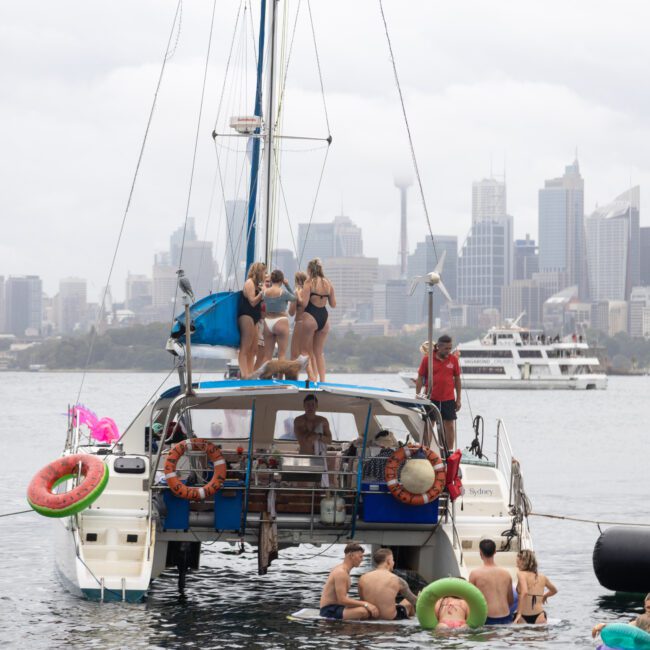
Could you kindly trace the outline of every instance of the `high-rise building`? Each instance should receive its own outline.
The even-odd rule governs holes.
[[[172,317],[171,311],[177,290],[178,278],[175,267],[171,265],[170,253],[166,252],[155,253],[152,275],[153,280],[152,301],[152,307],[157,310],[161,310],[161,317],[165,319]]]
[[[5,299],[6,331],[19,337],[28,336],[37,336],[41,333],[42,313],[42,282],[39,276],[23,276],[15,277],[9,276],[5,283]]]
[[[125,308],[132,311],[137,314],[147,307],[149,307],[152,303],[153,284],[152,279],[145,275],[140,275],[128,273],[126,281],[125,302]]]
[[[456,236],[442,235],[434,235],[433,244],[431,236],[427,236],[424,241],[418,242],[414,252],[408,257],[408,278],[411,279],[425,275],[434,270],[440,258],[445,252],[445,258],[441,275],[442,281],[453,300],[457,297],[458,283],[458,241]],[[428,318],[428,299],[426,291],[426,287],[423,283],[419,283],[408,301],[408,314],[406,322],[411,324],[426,323]],[[433,318],[439,317],[446,300],[441,292],[435,288],[433,296]]]
[[[644,324],[647,320],[650,313],[650,286],[639,286],[632,289],[629,301],[629,333],[631,337],[646,337],[647,333]]]
[[[544,188],[539,190],[539,271],[558,271],[566,273],[567,285],[577,285],[581,296],[587,295],[587,286],[584,233],[584,182],[576,159],[572,165],[567,165],[563,177],[546,180]]]
[[[590,296],[594,301],[615,300],[624,300],[628,298],[632,287],[639,285],[639,232],[638,187],[622,195],[608,205],[598,208],[585,221],[587,261]]]
[[[214,259],[212,242],[208,241],[193,240],[185,242],[182,260],[182,267],[187,278],[190,280],[196,299],[203,298],[212,291],[216,265]]]
[[[409,281],[405,279],[388,280],[385,286],[385,319],[389,321],[391,328],[395,329],[399,329],[408,323],[408,297]]]
[[[472,188],[472,224],[482,221],[497,219],[503,217],[507,214],[506,207],[506,183],[492,178],[474,182]]]
[[[87,300],[87,283],[85,279],[72,277],[59,280],[59,285],[58,304],[57,323],[59,332],[64,335],[69,335],[76,332],[84,332],[87,324],[88,315]]]
[[[542,326],[543,320],[543,302],[551,295],[550,291],[533,280],[516,279],[510,285],[503,287],[501,295],[501,318],[515,319],[524,311],[520,324],[527,327],[538,328]]]
[[[536,274],[539,270],[539,260],[535,240],[530,239],[530,237],[527,233],[525,239],[517,239],[514,243],[514,257],[513,280],[530,280],[535,272]]]
[[[4,276],[0,275],[0,333],[5,333],[6,329],[5,308],[5,281]]]
[[[305,223],[299,224],[298,234],[299,246],[298,252],[300,265],[304,268],[309,260],[316,258],[323,260],[331,258],[354,257],[363,257],[362,230],[354,224],[348,216],[336,216],[332,222],[326,223]]]
[[[650,227],[640,227],[640,274],[639,282],[641,286],[650,286]]]
[[[459,276],[458,299],[461,304],[474,305],[499,309],[501,305],[501,292],[503,287],[511,284],[513,277],[513,219],[510,215],[498,219],[478,221],[474,223],[460,253],[459,262]]]
[[[177,268],[184,265],[184,254],[181,262],[181,253],[189,242],[193,242],[197,240],[195,225],[195,220],[188,217],[186,226],[181,226],[174,231],[170,237],[170,254],[171,266]]]
[[[277,269],[281,270],[292,287],[293,287],[295,274],[298,269],[296,259],[292,250],[288,249],[274,249],[271,253],[271,259],[269,262],[269,270]]]
[[[405,278],[407,274],[408,252],[408,239],[407,216],[407,196],[408,188],[412,183],[412,178],[407,175],[399,176],[394,179],[394,183],[400,192],[400,231],[399,248],[400,270],[400,277]]]
[[[247,200],[227,200],[225,204],[226,222],[227,227],[225,249],[225,264],[222,270],[225,274],[224,279],[227,289],[234,289],[243,287],[247,272],[246,265],[246,260],[248,236],[247,230],[248,204]]]
[[[377,275],[378,259],[362,257],[340,257],[324,260],[324,270],[328,278],[335,287],[337,303],[336,309],[331,309],[329,317],[333,323],[337,323],[344,319],[350,319],[359,318],[361,314],[372,314],[373,288],[377,283]]]

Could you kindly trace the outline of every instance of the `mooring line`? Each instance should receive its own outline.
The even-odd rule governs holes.
[[[532,512],[527,516],[534,516],[555,519],[573,521],[583,523],[588,523],[598,525],[602,524],[605,525],[633,526],[644,527],[650,527],[650,523],[617,522],[579,518],[569,516],[548,514],[549,513],[542,513]]]

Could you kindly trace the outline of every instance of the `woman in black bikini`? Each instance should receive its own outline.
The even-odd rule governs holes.
[[[317,258],[310,261],[307,268],[308,277],[301,294],[301,303],[304,307],[304,313],[301,320],[300,348],[301,354],[310,356],[310,363],[308,369],[308,374],[311,381],[325,381],[326,367],[324,353],[324,348],[330,326],[328,319],[327,303],[333,308],[337,307],[334,288],[330,281],[325,277],[321,261]]]
[[[546,603],[547,599],[557,593],[557,589],[544,574],[538,573],[536,557],[532,550],[521,550],[517,556],[518,580],[517,590],[519,597],[517,611],[515,615],[514,623],[543,624],[547,623],[547,616],[543,607]]]
[[[241,340],[238,358],[242,378],[248,378],[253,372],[258,343],[258,333],[257,324],[261,318],[261,304],[264,297],[263,286],[266,267],[262,262],[256,262],[250,266],[247,279],[240,295],[238,309],[238,322]]]

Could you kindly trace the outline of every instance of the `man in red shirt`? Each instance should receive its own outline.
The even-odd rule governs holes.
[[[441,335],[434,347],[433,360],[432,386],[428,393],[431,400],[441,412],[448,449],[452,451],[455,447],[455,427],[456,413],[461,407],[461,388],[460,369],[458,359],[455,355],[451,354],[452,348],[452,338],[447,335]],[[428,381],[428,355],[425,355],[420,365],[416,382],[416,394],[420,394]]]

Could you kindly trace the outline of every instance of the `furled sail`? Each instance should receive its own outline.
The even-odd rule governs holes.
[[[192,330],[191,344],[217,345],[238,348],[240,344],[240,336],[237,318],[238,303],[241,293],[228,291],[209,295],[199,300],[190,307],[190,314]],[[171,333],[172,338],[177,339],[180,343],[185,343],[185,313],[184,311],[175,318]]]

